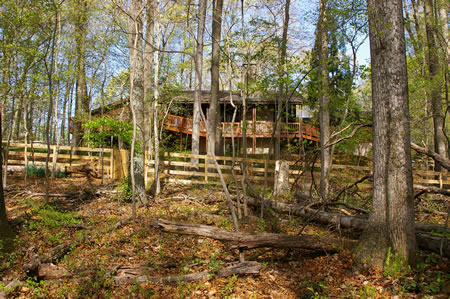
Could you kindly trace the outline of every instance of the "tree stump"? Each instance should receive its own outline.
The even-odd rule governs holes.
[[[274,191],[274,196],[277,196],[286,194],[290,192],[289,179],[289,162],[285,160],[277,160],[275,166],[275,170]]]

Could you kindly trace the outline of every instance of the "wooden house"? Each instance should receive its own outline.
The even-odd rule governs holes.
[[[276,115],[276,98],[248,97],[247,101],[246,124],[247,152],[251,154],[260,154],[269,152],[271,140],[275,133]],[[282,126],[281,133],[282,143],[286,144],[288,139],[297,141],[308,140],[315,142],[319,142],[319,128],[304,122],[311,118],[311,114],[307,108],[305,110],[303,98],[293,97],[285,104],[285,112],[281,120]],[[243,119],[242,97],[238,94],[221,91],[219,97],[222,134],[224,153],[231,152],[231,139],[235,137],[235,143],[240,150],[244,126]],[[179,141],[180,150],[185,149],[191,143],[192,131],[192,115],[194,96],[194,91],[185,91],[172,98],[172,109],[165,119],[164,128],[176,137]],[[128,100],[120,100],[103,108],[103,114],[123,121],[129,119]],[[201,91],[201,107],[204,114],[208,118],[209,111],[210,91]],[[207,132],[205,123],[201,121],[200,130],[200,151],[204,153],[207,147]],[[100,116],[102,110],[98,108],[91,112],[92,117]],[[235,121],[232,122],[235,107],[237,107]]]

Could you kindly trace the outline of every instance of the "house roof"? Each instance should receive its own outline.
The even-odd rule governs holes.
[[[247,97],[247,104],[274,104],[278,101],[276,97],[267,98],[269,97]],[[195,91],[185,91],[178,95],[174,99],[176,102],[193,103]],[[223,104],[226,103],[230,103],[230,91],[224,90],[219,92],[219,102]],[[211,94],[209,90],[201,90],[201,103],[209,103]],[[294,104],[303,104],[305,100],[301,97],[297,96],[290,97],[289,103]],[[243,102],[240,93],[232,93],[232,98],[233,102],[239,103]]]
[[[194,103],[194,91],[184,91],[174,97],[174,102],[183,103]],[[278,101],[276,97],[267,98],[259,97],[247,97],[247,104],[274,104]],[[128,99],[122,99],[109,104],[104,106],[103,109],[104,113],[120,108],[125,105],[128,105],[129,101]],[[230,92],[225,90],[219,92],[219,103],[223,104],[230,103]],[[201,90],[201,103],[206,104],[210,102],[210,98],[211,94],[209,90]],[[304,98],[297,96],[292,96],[289,101],[289,103],[294,104],[304,104]],[[238,93],[232,93],[232,99],[234,103],[242,103],[242,96]],[[93,115],[101,114],[101,107],[94,109],[90,112]]]

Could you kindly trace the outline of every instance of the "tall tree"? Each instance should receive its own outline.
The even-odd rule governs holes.
[[[199,0],[198,21],[195,56],[194,58],[195,74],[195,87],[194,98],[193,117],[192,140],[192,154],[199,154],[200,150],[200,136],[201,106],[201,93],[202,79],[203,45],[203,39],[205,27],[206,13],[207,4],[206,6],[206,0]],[[198,164],[198,159],[196,158],[191,160],[193,164]]]
[[[408,93],[405,48],[404,25],[401,0],[368,0],[370,46],[371,47],[372,81],[373,138],[374,175],[373,208],[367,227],[362,236],[356,251],[356,265],[360,267],[369,266],[383,270],[389,252],[405,265],[414,264],[415,258],[416,243],[414,227],[414,208],[410,144]]]
[[[146,108],[146,114],[148,118],[145,122],[147,125],[144,127],[148,129],[145,134],[148,139],[148,145],[147,149],[150,154],[149,161],[153,151],[152,126],[152,119],[153,110],[151,106],[151,97],[152,99],[151,91],[153,84],[152,76],[153,66],[153,50],[152,46],[154,37],[154,0],[148,0],[146,7],[146,26],[145,31],[144,64],[144,92]],[[147,179],[148,175],[144,175],[144,179]],[[146,164],[145,171],[147,171],[148,164],[147,166]],[[145,185],[147,185],[147,181],[145,181]]]
[[[441,49],[438,45],[437,30],[435,21],[437,17],[434,12],[436,11],[432,0],[425,0],[424,3],[426,40],[428,74],[427,78],[430,86],[430,100],[433,119],[434,145],[435,152],[446,158],[448,157],[447,139],[444,133],[445,125],[444,114],[442,100],[442,86],[443,84],[441,68],[439,61],[439,54]],[[435,171],[440,171],[441,167],[437,162],[435,166]]]
[[[155,166],[154,171],[154,183],[155,187],[154,192],[156,197],[160,193],[161,185],[160,187],[159,164],[159,155],[160,143],[159,145],[158,114],[159,97],[160,65],[159,52],[157,49],[154,53],[153,62],[154,60],[154,79],[153,92],[154,90],[153,99],[153,127],[154,131],[153,135],[154,141]],[[162,34],[160,18],[160,1],[156,0],[155,7],[155,14],[154,23],[156,39],[156,48],[159,49],[161,45]]]
[[[213,0],[213,12],[212,35],[212,50],[211,73],[211,94],[208,119],[209,130],[208,141],[208,155],[210,155],[214,150],[217,155],[222,152],[221,139],[221,130],[219,128],[221,117],[219,101],[220,61],[220,48],[221,32],[222,20],[223,0]]]
[[[279,89],[277,103],[277,115],[275,133],[275,160],[279,160],[281,155],[281,128],[283,100],[286,96],[285,85],[285,77],[287,74],[287,51],[288,33],[290,13],[290,0],[286,0],[284,12],[283,29],[280,50],[280,63],[279,70],[280,74],[279,83]]]
[[[74,15],[74,26],[75,30],[74,35],[77,59],[76,64],[76,97],[75,116],[73,124],[73,134],[72,145],[75,147],[81,145],[82,135],[82,121],[89,113],[90,105],[90,101],[88,94],[86,75],[86,42],[88,29],[89,15],[89,1],[85,0],[75,0],[73,9]]]
[[[326,201],[327,197],[329,184],[328,179],[331,168],[331,157],[330,148],[327,144],[330,138],[330,106],[329,89],[328,50],[328,30],[327,7],[327,0],[320,0],[320,13],[318,25],[317,47],[319,62],[319,82],[320,86],[319,97],[320,106],[319,111],[320,135],[321,159],[320,193],[323,201]]]
[[[132,160],[133,170],[132,174],[138,199],[141,204],[147,204],[148,202],[145,189],[144,172],[145,127],[144,116],[144,102],[145,98],[144,91],[144,74],[143,51],[143,34],[142,30],[143,26],[142,17],[143,9],[141,1],[137,0],[132,0],[130,4],[130,13],[128,26],[129,34],[130,77],[130,105],[133,119],[134,133],[136,148],[132,152]]]
[[[9,238],[13,236],[13,233],[11,228],[9,225],[7,217],[4,196],[2,179],[3,177],[3,167],[0,167],[0,246],[0,251],[2,250],[3,246],[2,242],[6,241],[7,242]],[[2,118],[1,116],[3,111],[0,111],[0,140],[2,140]],[[0,155],[0,165],[4,165],[2,159],[3,155]],[[2,152],[2,144],[0,141],[0,152]],[[0,106],[0,110],[3,110],[3,106],[1,104]]]

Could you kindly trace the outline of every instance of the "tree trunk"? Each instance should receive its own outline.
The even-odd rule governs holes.
[[[144,76],[142,40],[142,10],[141,1],[133,0],[131,3],[131,17],[129,21],[129,34],[130,56],[130,79],[132,86],[132,94],[130,91],[130,104],[132,107],[133,120],[135,127],[135,141],[138,145],[133,152],[133,170],[132,174],[134,178],[135,188],[139,203],[144,205],[148,203],[146,195],[144,177],[144,163],[145,137],[144,106]]]
[[[288,194],[290,190],[289,179],[289,162],[286,160],[277,160],[275,164],[275,171],[274,190],[273,195],[275,196],[282,195],[286,195]]]
[[[209,128],[208,141],[208,155],[211,155],[213,150],[217,156],[222,153],[221,139],[221,130],[219,128],[221,117],[219,101],[219,87],[220,75],[219,71],[220,67],[220,48],[221,32],[222,18],[223,0],[213,0],[213,12],[212,35],[212,50],[211,73],[211,96],[209,108],[208,123]]]
[[[144,102],[147,107],[146,112],[147,119],[145,121],[145,125],[146,131],[145,135],[148,140],[148,147],[147,145],[148,156],[147,160],[148,162],[153,156],[153,147],[152,128],[153,124],[152,122],[153,118],[152,95],[151,91],[153,84],[152,76],[153,68],[153,48],[152,48],[154,37],[154,1],[148,0],[146,8],[146,26],[144,54],[144,92],[145,100]],[[145,168],[144,180],[145,186],[147,186],[148,175],[147,174],[149,166],[147,161],[147,163],[144,168]]]
[[[85,65],[86,51],[86,42],[88,22],[88,2],[85,0],[77,0],[77,6],[78,12],[74,26],[75,28],[75,39],[77,60],[76,65],[76,95],[75,116],[73,122],[73,133],[72,144],[74,147],[81,146],[82,136],[83,136],[82,121],[89,112],[90,100],[88,96]]]
[[[445,158],[448,158],[447,145],[447,140],[444,133],[445,127],[444,114],[443,109],[441,91],[442,93],[442,79],[441,68],[439,64],[439,53],[440,48],[437,43],[436,28],[434,20],[434,12],[433,2],[430,0],[424,0],[425,25],[427,46],[427,60],[428,70],[427,79],[430,86],[431,107],[433,119],[434,147],[435,152]],[[438,164],[435,164],[435,171],[440,171],[442,167]]]
[[[195,90],[194,97],[192,139],[192,154],[198,155],[200,152],[200,125],[201,117],[200,113],[201,107],[201,97],[202,75],[203,47],[203,37],[205,28],[206,10],[207,6],[206,0],[199,0],[197,36],[196,42],[197,42],[194,61],[195,73]],[[190,160],[194,164],[198,164],[198,158],[194,158]]]
[[[290,11],[290,0],[286,0],[284,12],[283,29],[281,42],[280,53],[280,63],[279,68],[280,76],[279,80],[280,80],[278,96],[277,103],[277,115],[275,133],[275,160],[280,160],[281,156],[281,124],[283,117],[281,117],[283,104],[283,100],[286,96],[285,87],[285,76],[287,76],[287,38],[289,25]]]
[[[52,169],[51,174],[53,180],[55,177],[56,167],[58,156],[60,145],[60,133],[58,129],[58,114],[60,90],[60,82],[58,78],[56,81],[56,91],[54,107],[54,114],[53,118],[54,124],[54,133],[56,137],[54,150],[52,164]],[[58,59],[61,45],[60,41],[61,37],[61,29],[60,14],[61,13],[57,12],[56,19],[57,26],[57,30],[56,35],[57,35],[56,48],[54,67],[56,76],[58,77]]]
[[[331,168],[331,148],[327,144],[330,140],[330,113],[329,108],[330,104],[329,91],[328,51],[328,30],[327,7],[327,0],[320,0],[320,12],[318,34],[318,53],[320,68],[319,72],[320,94],[320,109],[319,113],[320,131],[321,164],[320,189],[321,197],[323,201],[327,200],[329,186],[329,182],[328,180]]]
[[[158,110],[159,88],[159,77],[160,69],[159,52],[154,50],[154,57],[153,59],[155,64],[154,69],[154,80],[153,115],[153,125],[154,131],[153,135],[154,141],[154,155],[155,153],[154,162],[155,160],[154,169],[154,195],[156,196],[160,193],[161,185],[160,187],[159,164],[159,143],[158,120]],[[160,4],[159,0],[157,0],[155,6],[155,17],[154,22],[156,38],[156,47],[158,50],[161,45],[161,25],[159,20],[160,16],[159,8]]]
[[[10,243],[9,241],[11,240],[14,234],[10,226],[9,225],[6,213],[6,209],[3,190],[3,167],[1,167],[3,163],[2,159],[4,155],[0,154],[0,193],[0,245],[2,245],[0,248],[0,253],[4,245],[6,245],[5,249],[9,249]],[[0,140],[2,140],[2,122],[3,106],[0,106]],[[0,153],[4,152],[3,151],[2,144],[0,141]],[[6,173],[6,168],[5,171]]]
[[[415,261],[416,241],[414,226],[414,208],[410,142],[408,95],[404,30],[401,0],[369,0],[368,4],[372,71],[372,79],[373,133],[374,180],[373,197],[373,210],[370,216],[368,225],[362,236],[356,252],[356,267],[371,267],[383,269],[389,249],[406,265],[413,265]]]

